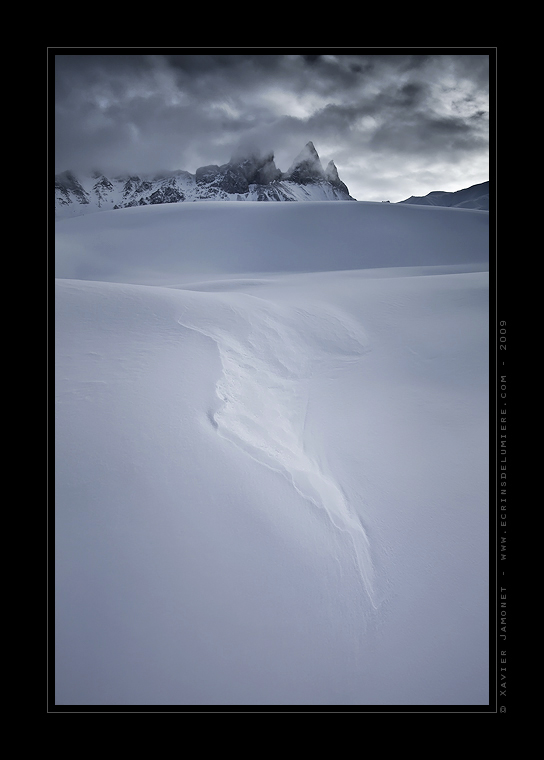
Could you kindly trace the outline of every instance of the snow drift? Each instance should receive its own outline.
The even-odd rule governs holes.
[[[488,341],[487,212],[338,202],[333,204],[198,204],[118,210],[57,223],[56,340],[56,700],[59,705],[477,705],[488,704]]]

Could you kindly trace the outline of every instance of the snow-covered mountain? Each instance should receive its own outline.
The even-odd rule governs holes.
[[[489,210],[489,180],[455,192],[435,191],[431,192],[425,196],[413,196],[399,203],[415,205],[425,205],[464,208],[484,210]]]
[[[237,201],[307,201],[352,200],[347,187],[340,179],[334,162],[330,161],[324,170],[313,142],[308,142],[287,171],[283,173],[276,167],[273,154],[242,156],[233,157],[228,163],[221,166],[211,165],[198,168],[194,174],[184,171],[172,172],[166,175],[141,177],[136,175],[108,177],[99,172],[77,177],[70,170],[55,176],[55,209],[57,217],[80,215],[101,210],[116,209],[127,207],[208,200]]]

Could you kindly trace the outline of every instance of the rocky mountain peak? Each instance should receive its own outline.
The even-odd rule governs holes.
[[[239,171],[245,178],[249,184],[266,184],[280,178],[281,174],[280,170],[275,165],[273,152],[261,155],[252,154],[243,158],[237,157],[232,158],[228,165],[233,171]]]
[[[329,181],[338,181],[339,179],[337,168],[332,159],[328,164],[325,171],[326,176]]]
[[[295,159],[289,169],[283,176],[284,179],[302,184],[306,184],[320,180],[326,179],[325,173],[322,166],[319,156],[312,142],[309,141]]]

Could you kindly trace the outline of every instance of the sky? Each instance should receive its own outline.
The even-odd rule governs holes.
[[[370,52],[365,48],[284,49],[246,54],[245,48],[158,48],[114,49],[102,48],[50,49],[54,86],[54,172],[99,170],[106,174],[157,173],[182,169],[194,173],[198,167],[211,164],[222,165],[241,152],[273,152],[277,168],[286,171],[307,142],[312,141],[324,166],[332,159],[354,199],[365,201],[397,201],[435,191],[455,191],[489,179],[490,57],[494,57],[494,49],[412,49],[385,48]]]

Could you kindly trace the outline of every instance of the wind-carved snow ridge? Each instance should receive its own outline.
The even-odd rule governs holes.
[[[200,293],[199,297],[220,299],[223,306],[221,323],[211,323],[198,308],[193,315],[188,311],[178,322],[184,326],[198,331],[213,339],[218,346],[223,372],[215,388],[221,404],[208,415],[218,433],[238,446],[255,460],[284,474],[303,497],[326,512],[333,526],[350,540],[362,583],[375,610],[374,573],[368,537],[358,517],[349,506],[341,489],[305,450],[305,425],[308,402],[308,380],[325,367],[337,367],[357,360],[370,349],[362,327],[347,316],[327,307],[289,308],[246,294]]]

